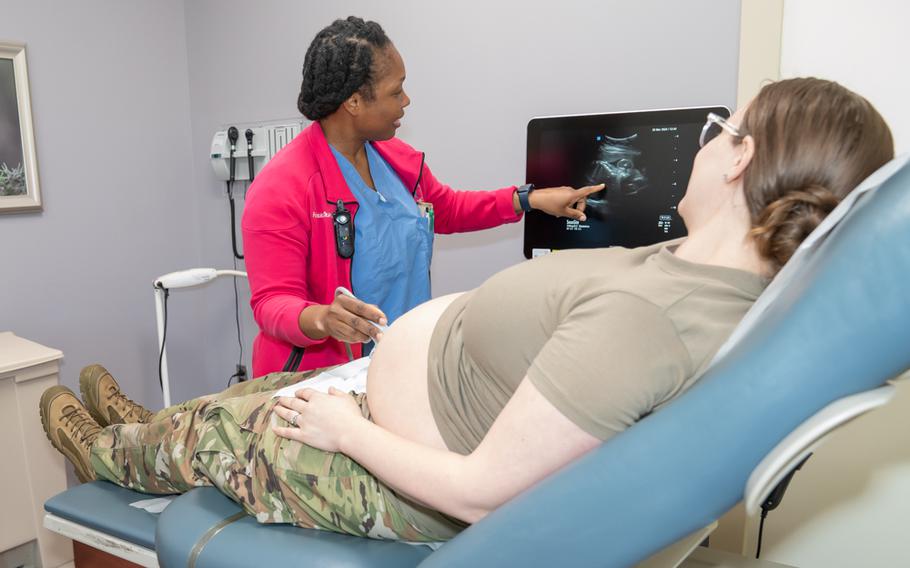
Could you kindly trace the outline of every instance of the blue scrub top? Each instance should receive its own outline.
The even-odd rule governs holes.
[[[377,305],[386,315],[390,324],[408,310],[430,299],[430,266],[432,254],[433,234],[426,217],[421,216],[414,198],[391,167],[368,142],[365,146],[375,191],[366,184],[351,162],[333,147],[329,146],[348,186],[356,198],[359,206],[354,219],[355,235],[355,250],[352,260],[352,292],[362,301]]]

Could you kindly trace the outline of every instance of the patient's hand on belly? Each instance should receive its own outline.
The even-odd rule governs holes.
[[[368,402],[373,420],[378,425],[405,438],[445,450],[445,445],[437,428],[430,409],[427,384],[427,355],[432,332],[439,318],[452,301],[461,294],[457,293],[430,300],[401,316],[385,333],[373,352],[367,379]]]

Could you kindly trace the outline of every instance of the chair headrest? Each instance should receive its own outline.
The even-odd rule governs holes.
[[[713,362],[718,361],[748,334],[765,311],[785,289],[800,277],[810,259],[816,254],[821,245],[844,220],[857,208],[861,201],[872,196],[886,182],[910,162],[910,152],[895,158],[880,168],[849,193],[800,245],[786,264],[779,272],[743,318],[731,335],[714,356]]]

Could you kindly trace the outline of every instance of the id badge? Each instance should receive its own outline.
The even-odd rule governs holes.
[[[427,219],[427,225],[430,233],[434,233],[434,211],[433,204],[428,202],[422,201],[418,201],[417,204],[418,210],[421,218]]]

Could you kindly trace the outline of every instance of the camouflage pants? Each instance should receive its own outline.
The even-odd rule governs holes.
[[[274,390],[299,381],[318,371],[306,373],[278,373],[236,385],[220,393],[195,399],[163,410],[148,424],[115,425],[104,428],[92,448],[91,462],[99,477],[134,490],[155,494],[183,493],[195,487],[213,485],[263,523],[289,523],[308,528],[323,529],[359,536],[420,542],[446,540],[453,537],[463,526],[439,513],[411,502],[393,492],[353,460],[340,453],[325,452],[295,441],[277,437],[269,426],[274,423],[288,424],[272,412],[276,402],[272,397]],[[364,395],[357,395],[364,416],[370,418]]]

